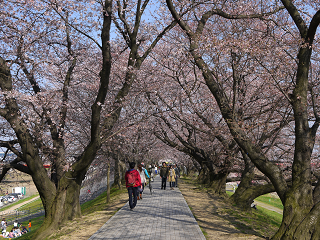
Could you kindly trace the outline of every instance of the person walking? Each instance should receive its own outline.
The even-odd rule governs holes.
[[[142,163],[138,165],[138,171],[140,175],[141,183],[141,190],[139,191],[137,199],[140,200],[142,199],[142,194],[147,181],[146,182],[146,177],[149,178],[150,178],[150,177],[146,169],[143,166],[145,165]]]
[[[175,170],[174,170],[172,165],[170,165],[169,169],[169,173],[168,180],[170,185],[170,189],[173,190],[174,185],[176,178]]]
[[[163,161],[162,166],[160,169],[160,177],[162,181],[161,185],[161,189],[164,189],[164,191],[166,187],[166,183],[168,175],[168,169],[165,162],[164,163]]]
[[[176,176],[175,183],[175,187],[178,187],[178,178],[180,178],[180,170],[178,166],[176,165],[178,164],[175,164],[175,168],[174,168]]]
[[[133,210],[135,207],[137,203],[138,187],[141,186],[141,182],[140,175],[138,171],[134,169],[135,165],[134,161],[129,163],[129,168],[130,168],[126,173],[125,175],[126,187],[128,191],[129,197],[129,202],[130,210]]]

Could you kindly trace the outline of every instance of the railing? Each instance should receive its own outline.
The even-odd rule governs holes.
[[[43,212],[44,210],[43,206],[40,202],[39,204],[32,207],[23,208],[23,210],[15,209],[17,210],[8,211],[4,211],[2,215],[0,215],[0,219],[5,218],[8,223],[9,224],[14,221],[23,218],[27,217],[36,213]]]

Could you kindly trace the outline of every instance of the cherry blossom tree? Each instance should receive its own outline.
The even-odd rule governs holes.
[[[10,167],[30,174],[38,190],[45,209],[45,220],[34,236],[34,239],[43,239],[66,221],[81,216],[79,200],[80,187],[88,169],[96,157],[101,146],[116,133],[112,131],[128,98],[129,91],[135,81],[139,81],[138,72],[144,61],[165,33],[175,25],[175,21],[164,22],[156,27],[142,18],[150,1],[114,1],[110,0],[100,1],[29,1],[19,2],[7,0],[0,3],[1,39],[0,70],[1,105],[0,114],[11,135],[9,139],[3,139],[2,144],[16,155],[16,159],[3,166],[2,178]],[[111,39],[111,27],[113,23],[119,35]],[[48,173],[42,165],[47,162],[51,163],[51,169]]]
[[[313,47],[316,43],[315,37],[317,28],[320,22],[320,13],[315,6],[320,2],[282,1],[282,6],[277,3],[268,2],[262,7],[253,1],[245,6],[236,5],[242,3],[224,2],[224,6],[219,4],[205,5],[196,9],[196,18],[193,24],[180,16],[171,0],[166,0],[167,4],[173,16],[185,33],[189,41],[189,51],[198,67],[201,71],[208,87],[218,104],[221,112],[235,140],[259,170],[265,174],[271,181],[284,205],[284,212],[282,225],[272,239],[316,239],[320,237],[319,222],[319,200],[313,198],[311,167],[311,157],[319,122],[317,111],[317,102],[314,97],[316,90],[311,83],[314,81],[313,76],[309,75],[310,68],[315,60],[311,58],[313,51],[318,49]],[[277,54],[270,58],[268,66],[262,62],[263,56],[268,56],[267,51],[260,51],[258,61],[267,72],[274,80],[275,84],[279,86],[279,93],[283,94],[291,105],[294,113],[295,142],[294,153],[294,159],[292,165],[292,184],[287,184],[286,180],[279,167],[270,160],[246,129],[238,123],[227,96],[226,92],[219,83],[219,75],[214,73],[200,50],[200,40],[206,25],[214,15],[227,19],[242,19],[243,24],[248,19],[258,18],[264,21],[275,23],[279,26],[283,26],[272,33],[273,37],[282,36],[282,41],[278,39],[278,43],[286,43],[287,37],[293,39],[288,52],[285,46],[282,51],[287,53],[289,66],[296,66],[290,71],[277,75],[281,65],[276,65]],[[261,32],[265,34],[269,33],[268,24],[265,24]],[[292,28],[286,28],[284,23]],[[262,41],[262,34],[258,40]],[[181,2],[178,6],[181,10]],[[285,11],[279,11],[285,7]],[[311,9],[316,9],[313,13]],[[254,12],[259,9],[259,13]],[[287,33],[289,36],[284,37]]]
[[[253,199],[260,195],[275,190],[271,183],[260,185],[252,185],[252,180],[269,180],[265,177],[256,175],[254,166],[245,153],[241,152],[231,135],[220,113],[216,102],[210,97],[210,93],[204,84],[201,74],[196,68],[192,60],[184,50],[185,43],[182,35],[177,28],[163,39],[168,43],[152,53],[156,69],[150,80],[151,84],[148,88],[147,97],[154,106],[155,115],[161,120],[155,129],[156,136],[170,146],[193,156],[201,164],[199,179],[204,182],[221,194],[225,194],[225,176],[230,172],[236,173],[243,178],[236,193],[232,198],[239,205],[249,209]],[[249,73],[252,68],[252,57],[244,53],[240,53],[240,49],[236,52],[226,53],[227,58],[220,54],[220,61],[215,61],[216,69],[220,71],[226,79],[231,79],[230,84],[226,81],[225,85],[227,90],[235,89],[235,95],[232,101],[241,107],[237,107],[238,116],[237,121],[247,128],[251,135],[265,150],[265,154],[272,152],[278,147],[285,144],[279,138],[279,131],[290,122],[290,104],[283,107],[284,114],[280,115],[277,111],[278,104],[281,100],[277,96],[272,98],[274,102],[266,106],[265,101],[269,101],[270,95],[264,96],[260,94],[261,89],[269,86],[264,82],[254,83],[254,91],[250,91],[253,85],[251,79],[255,78],[254,73]],[[224,68],[229,61],[232,66],[232,78]],[[206,50],[205,54],[214,60],[214,51],[210,52]],[[158,85],[162,81],[166,85]],[[281,161],[279,156],[276,161]],[[236,181],[241,180],[237,177]],[[257,111],[253,111],[256,107]]]

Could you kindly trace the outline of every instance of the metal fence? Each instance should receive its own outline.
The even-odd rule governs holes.
[[[13,221],[18,220],[18,221],[23,218],[27,218],[27,217],[35,214],[38,213],[44,212],[44,209],[42,204],[40,203],[32,207],[24,208],[21,210],[17,209],[12,211],[4,211],[4,214],[0,215],[0,219],[5,218],[8,224],[11,224]]]

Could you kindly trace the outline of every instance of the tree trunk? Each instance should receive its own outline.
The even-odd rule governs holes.
[[[250,161],[249,157],[245,154],[244,154],[242,150],[242,155],[244,159],[245,164],[245,168],[242,174],[240,183],[234,194],[232,195],[230,199],[237,205],[241,208],[247,210],[251,208],[251,203],[253,200],[246,192],[246,190],[250,188],[251,184],[252,179],[253,181],[254,175],[254,168],[255,168],[254,164]]]
[[[43,223],[33,236],[33,240],[42,240],[51,234],[55,232],[57,228],[67,221],[77,218],[81,218],[81,210],[79,198],[80,192],[81,183],[75,179],[65,179],[64,181],[60,181],[58,189],[54,198],[50,201],[41,197],[43,204],[44,202],[45,211],[46,215]]]
[[[108,162],[107,165],[107,203],[111,202],[110,201],[110,162]]]
[[[126,165],[120,161],[119,160],[121,175],[121,185],[124,184],[125,184],[125,174],[127,170]]]
[[[198,42],[203,31],[206,22],[210,16],[209,12],[202,16],[198,26],[191,28],[182,18],[177,12],[171,0],[166,0],[167,4],[172,15],[189,38],[189,50],[202,74],[208,87],[218,104],[222,115],[227,124],[234,139],[238,144],[248,155],[257,168],[267,176],[274,186],[284,206],[283,220],[278,232],[274,235],[273,239],[319,239],[319,203],[313,206],[313,200],[311,183],[310,158],[314,145],[316,133],[319,127],[320,119],[315,108],[312,118],[309,114],[311,108],[308,97],[308,91],[312,91],[312,86],[308,85],[309,80],[308,76],[313,43],[317,28],[320,23],[320,11],[317,11],[313,18],[311,19],[309,27],[300,14],[293,1],[286,0],[282,0],[283,4],[288,11],[299,31],[301,40],[298,58],[298,65],[293,94],[290,94],[290,103],[293,105],[295,125],[295,148],[294,161],[292,167],[292,186],[290,189],[286,182],[285,177],[280,169],[268,159],[261,149],[238,123],[234,117],[234,113],[230,107],[230,102],[225,91],[217,81],[210,68],[206,63],[200,54]],[[309,120],[315,118],[314,124]],[[192,31],[196,28],[196,32]]]
[[[210,182],[209,186],[214,192],[215,193],[221,195],[225,195],[226,193],[226,181],[228,173],[224,172],[219,172],[221,173],[215,174],[210,173]]]
[[[200,170],[199,169],[199,174],[197,178],[198,182],[202,184],[209,184],[210,182],[210,177],[208,173],[208,168],[204,165],[206,164],[202,164]]]
[[[274,192],[275,190],[274,186],[272,184],[268,184],[264,185],[258,185],[249,187],[244,190],[241,195],[238,195],[234,197],[232,195],[230,199],[239,207],[244,210],[248,210],[251,209],[251,204],[255,198],[268,193]]]
[[[115,159],[115,164],[114,177],[114,181],[113,186],[117,186],[120,189],[122,189],[121,179],[121,175],[120,162],[119,164],[120,160],[120,156],[118,154],[117,157]]]

